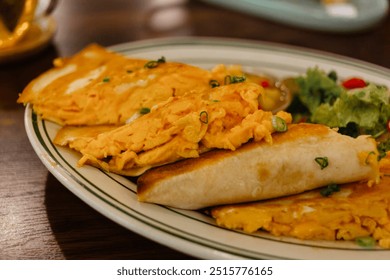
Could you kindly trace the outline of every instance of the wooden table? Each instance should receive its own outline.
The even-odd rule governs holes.
[[[105,46],[144,39],[171,36],[206,36],[240,38],[276,42],[326,51],[359,59],[390,68],[390,16],[377,27],[368,31],[351,34],[333,34],[300,29],[272,22],[198,1],[180,1],[174,6],[157,6],[165,1],[134,0],[64,0],[59,3],[54,15],[58,24],[58,30],[51,45],[36,55],[12,63],[0,65],[0,259],[191,259],[192,257],[151,241],[119,226],[92,209],[70,192],[49,173],[33,150],[27,138],[23,122],[24,107],[16,103],[17,96],[30,80],[51,67],[52,60],[56,57],[72,55],[91,42],[96,42]],[[171,12],[176,13],[177,20],[163,21],[164,17]]]

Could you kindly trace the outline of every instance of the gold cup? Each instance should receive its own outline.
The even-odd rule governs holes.
[[[0,0],[0,49],[10,48],[14,46],[24,38],[35,21],[40,18],[50,14],[56,5],[57,0],[38,1],[40,0]]]

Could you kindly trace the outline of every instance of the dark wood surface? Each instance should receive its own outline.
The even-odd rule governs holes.
[[[58,24],[58,30],[51,45],[37,54],[16,62],[0,65],[0,259],[191,259],[192,257],[156,243],[121,227],[92,209],[70,192],[48,172],[34,152],[27,138],[23,122],[24,107],[16,103],[17,96],[30,80],[51,67],[53,58],[60,56],[70,56],[92,42],[96,42],[105,46],[144,39],[174,36],[205,36],[239,38],[275,42],[325,51],[355,58],[390,68],[390,17],[373,29],[352,34],[334,34],[300,29],[276,23],[216,6],[200,1],[179,1],[175,4],[161,6],[164,1],[139,0],[60,0],[54,15]]]

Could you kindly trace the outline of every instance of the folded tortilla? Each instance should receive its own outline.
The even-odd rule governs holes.
[[[379,181],[379,171],[377,158],[378,154],[375,141],[370,136],[361,136],[354,138],[340,134],[326,126],[313,124],[299,124],[290,126],[287,132],[273,134],[272,143],[262,141],[249,143],[234,151],[228,151],[216,150],[208,152],[196,159],[189,159],[149,170],[138,179],[138,201],[160,204],[185,209],[195,209],[224,204],[230,204],[260,200],[295,194],[330,184],[337,184],[363,180],[371,183]]]

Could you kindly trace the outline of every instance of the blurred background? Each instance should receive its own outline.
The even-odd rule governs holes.
[[[389,16],[385,18],[386,23],[380,22],[366,30],[362,29],[351,33],[345,32],[339,33],[314,30],[303,27],[299,27],[282,22],[259,16],[226,6],[213,3],[222,1],[176,0],[94,0],[64,0],[59,3],[54,15],[58,23],[58,30],[54,40],[54,44],[61,55],[69,55],[79,50],[90,42],[96,42],[106,46],[125,42],[151,38],[171,36],[206,36],[240,38],[269,41],[324,50],[358,58],[378,64],[384,64],[385,52],[379,52],[372,57],[373,50],[377,44],[383,44],[390,48],[390,30],[381,26],[388,26]],[[83,28],[86,24],[92,27],[88,29]],[[319,2],[315,0],[302,2]],[[351,53],[351,45],[355,47]],[[271,2],[284,2],[282,1],[267,1]],[[376,1],[365,1],[373,3]]]

